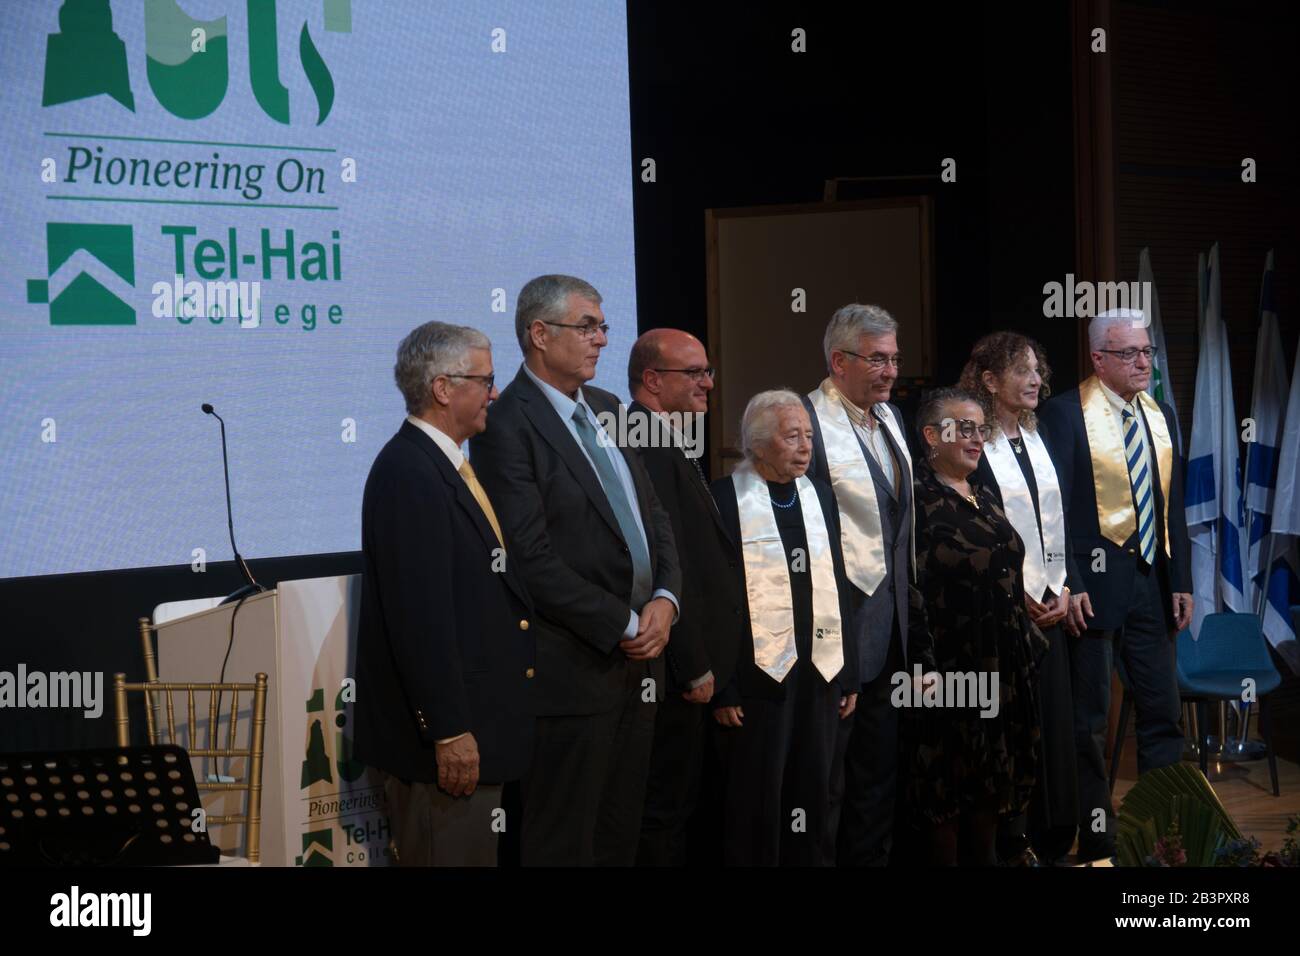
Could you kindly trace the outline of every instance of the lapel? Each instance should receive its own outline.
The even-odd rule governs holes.
[[[722,520],[715,501],[702,474],[696,470],[696,466],[687,458],[683,449],[671,449],[677,456],[674,463],[687,485],[692,488],[701,500],[701,504],[707,511],[720,531],[730,540],[730,535]],[[628,408],[639,414],[650,415],[655,414],[636,400]]]
[[[565,464],[597,512],[619,539],[623,537],[595,471],[565,423],[561,421],[553,406],[521,366],[511,386],[518,391],[522,411],[541,436]]]
[[[898,493],[894,495],[905,510],[910,500],[910,491],[912,483],[912,477],[907,466],[908,458],[897,444],[890,428],[882,422],[877,426],[882,428],[882,432],[893,457],[895,466],[898,472]],[[887,405],[884,415],[891,415],[892,411]]]
[[[447,457],[437,445],[417,427],[407,421],[402,424],[402,433],[427,455],[434,465],[435,469],[446,484],[450,494],[471,521],[490,554],[501,545],[492,527],[478,503],[459,474],[455,471]],[[508,585],[527,606],[531,607],[532,603],[514,571],[507,551],[505,579]]]
[[[875,455],[867,445],[861,434],[854,428],[854,435],[857,439],[873,479],[879,491],[894,500],[898,500],[898,496],[880,467]],[[876,427],[885,435],[887,444],[895,458],[895,466],[898,466],[897,451],[889,437],[888,430],[877,418]],[[899,486],[901,487],[903,470],[899,467]]]

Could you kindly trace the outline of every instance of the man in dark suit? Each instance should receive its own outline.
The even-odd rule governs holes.
[[[848,579],[864,597],[847,629],[857,643],[860,689],[852,724],[842,732],[838,748],[845,754],[843,780],[834,782],[832,798],[842,802],[838,841],[838,862],[850,866],[882,866],[888,862],[893,840],[899,737],[898,713],[890,701],[894,673],[910,670],[909,631],[925,632],[924,615],[912,612],[914,525],[911,464],[901,412],[888,401],[901,363],[894,318],[879,306],[851,304],[836,310],[823,337],[828,378],[805,399],[814,430],[814,454],[809,473],[833,488],[843,524],[845,566]]]
[[[409,417],[375,459],[364,490],[362,523],[363,581],[356,664],[355,756],[384,772],[395,854],[402,865],[495,865],[502,784],[522,777],[532,755],[534,650],[531,604],[491,504],[459,447],[485,426],[489,402],[496,398],[489,340],[474,329],[430,321],[411,332],[399,346],[395,374]]]
[[[579,278],[551,275],[531,279],[519,292],[515,327],[525,363],[491,410],[487,430],[471,442],[472,454],[501,518],[515,561],[537,606],[537,741],[532,769],[522,780],[521,862],[525,865],[631,865],[635,860],[658,700],[665,691],[662,654],[677,612],[681,582],[671,525],[636,454],[621,446],[616,423],[621,405],[613,394],[588,386],[607,337],[599,292]]]
[[[1057,467],[1071,546],[1065,562],[1072,603],[1064,625],[1071,636],[1071,661],[1081,814],[1078,853],[1081,862],[1115,854],[1114,818],[1104,757],[1113,659],[1118,652],[1136,706],[1139,773],[1181,760],[1180,707],[1171,636],[1190,622],[1192,606],[1189,545],[1183,503],[1183,478],[1171,408],[1147,396],[1153,357],[1143,312],[1125,309],[1104,313],[1090,322],[1089,335],[1094,375],[1075,388],[1048,401],[1040,413],[1043,435]]]
[[[638,858],[639,865],[681,866],[687,862],[687,829],[700,793],[703,766],[708,754],[706,743],[706,708],[716,689],[727,686],[735,667],[746,605],[743,575],[734,554],[736,546],[726,531],[700,465],[704,419],[714,378],[704,346],[691,334],[675,329],[654,329],[640,336],[629,356],[629,388],[633,398],[631,413],[640,419],[664,423],[661,430],[646,429],[648,439],[639,452],[661,503],[670,517],[682,572],[681,617],[672,629],[667,658],[666,691],[659,703]]]

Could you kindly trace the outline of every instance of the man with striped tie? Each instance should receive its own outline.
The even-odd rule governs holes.
[[[1119,308],[1093,318],[1088,329],[1094,376],[1045,404],[1039,415],[1043,434],[1058,470],[1071,547],[1065,563],[1072,604],[1064,625],[1071,636],[1071,660],[1080,796],[1079,861],[1113,856],[1115,848],[1114,816],[1104,759],[1112,666],[1117,653],[1124,666],[1128,691],[1136,702],[1139,773],[1176,763],[1183,752],[1172,636],[1190,622],[1192,606],[1189,545],[1183,507],[1183,476],[1173,437],[1176,429],[1172,409],[1147,395],[1153,353],[1143,312]]]

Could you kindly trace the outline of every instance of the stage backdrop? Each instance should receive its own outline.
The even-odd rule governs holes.
[[[359,548],[360,497],[369,464],[405,414],[391,375],[396,345],[406,331],[429,318],[474,325],[492,337],[498,381],[507,384],[521,361],[512,326],[516,292],[531,275],[557,271],[580,274],[601,289],[612,332],[596,383],[623,394],[627,352],[636,335],[625,9],[623,2],[469,2],[310,0],[10,0],[0,5],[0,159],[7,174],[2,197],[5,253],[0,260],[0,442],[5,462],[0,494],[0,577],[228,560],[217,423],[199,410],[208,401],[226,418],[240,550],[248,557],[346,551]]]

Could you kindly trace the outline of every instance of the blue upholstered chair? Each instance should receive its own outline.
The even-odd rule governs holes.
[[[1199,639],[1193,639],[1189,629],[1177,634],[1177,673],[1181,698],[1195,703],[1199,736],[1198,747],[1202,773],[1208,772],[1208,701],[1241,701],[1244,680],[1254,680],[1254,697],[1259,705],[1259,726],[1265,745],[1274,797],[1280,795],[1266,696],[1281,684],[1281,676],[1273,664],[1258,617],[1243,613],[1214,613],[1204,618]],[[1132,700],[1125,689],[1110,767],[1110,786],[1113,790],[1124,739],[1132,709]],[[1128,686],[1124,669],[1117,661],[1121,682]],[[1300,615],[1300,608],[1292,608],[1294,618]],[[1250,704],[1243,704],[1245,715]]]

